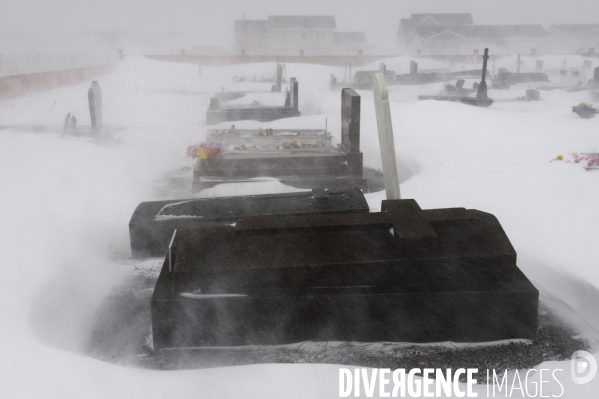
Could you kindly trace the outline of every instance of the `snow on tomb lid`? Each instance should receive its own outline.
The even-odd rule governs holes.
[[[235,220],[240,217],[266,215],[301,214],[326,211],[341,211],[345,212],[358,211],[367,212],[368,208],[360,189],[336,190],[312,189],[314,190],[298,193],[291,193],[264,195],[229,197],[214,199],[194,199],[165,203],[155,215],[155,221],[175,219]]]

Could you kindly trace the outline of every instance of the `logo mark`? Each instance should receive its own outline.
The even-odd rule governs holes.
[[[571,366],[571,373],[573,382],[577,384],[585,384],[589,382],[594,378],[597,373],[597,362],[593,355],[588,352],[581,350],[572,353]]]

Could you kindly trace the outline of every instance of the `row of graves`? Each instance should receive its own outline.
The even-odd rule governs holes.
[[[343,126],[341,147],[331,149],[325,128],[321,148],[252,151],[252,157],[242,151],[221,153],[220,159],[205,160],[206,171],[237,179],[240,172],[264,170],[285,182],[278,169],[289,169],[289,175],[303,179],[308,190],[299,193],[176,200],[140,203],[129,223],[132,257],[160,256],[164,259],[151,301],[153,349],[235,347],[250,345],[280,345],[306,341],[411,342],[484,342],[511,339],[535,339],[537,332],[538,292],[516,264],[516,253],[497,218],[486,212],[466,208],[422,209],[414,199],[401,199],[388,94],[383,74],[374,74],[374,96],[386,194],[380,212],[370,212],[359,180],[345,176],[359,176],[361,161],[359,149],[359,94],[346,87],[341,92]],[[239,140],[236,145],[278,146],[276,130],[249,138],[232,129],[226,139]],[[313,176],[326,176],[323,181]]]
[[[407,74],[396,74],[395,71],[387,70],[385,63],[380,63],[379,70],[361,71],[357,71],[354,75],[351,82],[338,82],[334,75],[331,75],[329,86],[331,90],[339,90],[342,88],[349,87],[358,90],[373,90],[374,79],[374,75],[378,73],[382,74],[385,78],[387,86],[398,85],[419,85],[442,82],[449,82],[451,79],[477,77],[481,75],[482,70],[473,70],[451,71],[446,69],[426,70],[418,70],[418,63],[414,61],[410,61],[410,72]]]
[[[282,90],[282,86],[285,81],[284,76],[284,68],[282,64],[277,64],[276,71],[273,83],[274,83],[268,91],[225,91],[224,86],[221,92],[215,94],[214,98],[217,98],[221,103],[241,98],[251,93],[258,93],[262,92],[265,93],[269,92],[276,93],[280,93]],[[262,75],[260,79],[257,80],[255,74],[252,80],[248,79],[246,80],[244,77],[240,78],[236,78],[236,82],[244,82],[248,81],[253,82],[270,83],[271,79],[266,78]]]
[[[483,65],[481,73],[481,81],[476,85],[474,85],[472,91],[463,88],[464,80],[459,79],[455,87],[445,85],[445,92],[438,95],[422,95],[417,98],[420,100],[426,100],[449,101],[482,107],[488,107],[493,103],[493,99],[489,98],[486,80],[487,68],[487,62],[489,58],[488,49],[485,48],[483,58]],[[476,96],[470,96],[474,91],[476,91]]]
[[[585,87],[579,87],[579,90],[584,90],[588,91],[590,95],[591,101],[599,101],[599,67],[595,67],[594,72],[593,79],[589,80]],[[593,107],[592,104],[582,102],[577,105],[572,107],[572,112],[576,113],[580,117],[584,119],[588,119],[592,118],[598,114],[599,110]]]

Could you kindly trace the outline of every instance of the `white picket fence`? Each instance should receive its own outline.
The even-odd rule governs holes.
[[[116,62],[118,58],[117,53],[109,54],[74,54],[70,53],[54,54],[4,54],[0,53],[0,76],[24,74],[76,68],[110,64]]]

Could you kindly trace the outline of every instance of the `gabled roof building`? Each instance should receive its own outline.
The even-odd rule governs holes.
[[[334,16],[326,16],[315,15],[311,16],[270,16],[265,20],[236,20],[234,30],[236,52],[249,55],[325,55],[349,52],[355,53],[373,47],[367,45],[365,33],[361,32],[335,32],[337,26]]]
[[[548,29],[555,51],[568,52],[585,53],[591,48],[595,49],[595,51],[599,51],[599,24],[565,24],[563,25],[551,25]]]
[[[487,47],[492,47],[495,54],[503,52],[528,52],[532,49],[538,49],[546,46],[549,33],[540,25],[475,25],[470,14],[412,14],[411,18],[401,20],[397,38],[399,47],[404,51],[419,50],[424,54],[471,54],[472,50]]]

